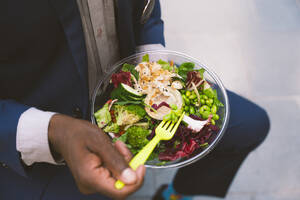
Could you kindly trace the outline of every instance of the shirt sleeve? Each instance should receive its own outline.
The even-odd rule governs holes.
[[[30,108],[23,113],[20,117],[18,122],[16,136],[16,149],[20,152],[23,162],[27,165],[31,165],[36,162],[45,162],[55,164],[59,164],[54,159],[51,153],[49,145],[48,136],[48,128],[51,117],[56,113],[52,112],[47,112],[39,110],[35,108]]]
[[[161,50],[166,48],[161,44],[159,43],[157,44],[150,44],[140,45],[136,47],[136,53],[142,52],[144,51],[157,50]]]

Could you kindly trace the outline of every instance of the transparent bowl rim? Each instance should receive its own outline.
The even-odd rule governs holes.
[[[94,112],[94,104],[96,99],[97,93],[103,81],[108,79],[115,70],[118,67],[123,64],[128,60],[135,58],[140,57],[146,54],[171,54],[176,56],[180,56],[196,64],[205,69],[207,73],[211,76],[220,88],[224,97],[225,103],[224,101],[225,112],[224,121],[221,128],[214,141],[205,149],[198,154],[186,160],[176,163],[168,165],[158,165],[160,166],[152,165],[144,165],[148,168],[166,169],[167,168],[177,168],[186,166],[191,164],[204,157],[215,148],[223,136],[228,125],[230,112],[230,109],[228,97],[226,90],[222,82],[216,74],[215,72],[210,69],[208,69],[206,65],[204,65],[198,60],[184,53],[179,52],[170,50],[153,50],[149,51],[145,51],[137,53],[122,59],[113,65],[110,71],[105,74],[103,78],[98,83],[93,93],[91,101],[91,119],[93,124],[96,124],[95,119],[93,114]]]

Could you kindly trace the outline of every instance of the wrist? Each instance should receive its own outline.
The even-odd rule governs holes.
[[[66,118],[66,116],[59,114],[54,114],[50,120],[48,130],[48,137],[50,149],[53,156],[55,160],[59,160],[62,156],[62,150],[61,145],[62,145],[66,132],[61,130],[67,130],[64,118]]]

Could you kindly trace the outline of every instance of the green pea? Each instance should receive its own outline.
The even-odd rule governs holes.
[[[188,91],[186,91],[186,95],[187,97],[191,95],[191,93],[188,89]]]
[[[208,97],[205,95],[203,95],[203,99],[208,100]]]
[[[185,94],[183,94],[181,95],[184,100],[186,98]]]
[[[202,105],[206,104],[205,103],[205,100],[204,99],[200,99],[201,106]]]
[[[189,106],[185,106],[184,109],[187,113],[189,110]]]
[[[211,121],[212,126],[213,125],[215,125],[215,120],[213,118]]]
[[[211,108],[211,112],[214,114],[216,114],[217,110],[217,106],[215,105],[214,104]]]
[[[211,113],[208,111],[204,111],[202,114],[202,116],[204,119],[208,119]]]
[[[219,120],[219,115],[217,114],[213,114],[213,119],[215,120]]]
[[[191,114],[195,114],[195,110],[194,107],[190,106],[190,111],[189,109],[190,113]]]

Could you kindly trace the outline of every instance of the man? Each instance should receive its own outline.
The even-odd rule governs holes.
[[[89,91],[88,86],[93,87],[95,83],[88,81],[88,77],[93,76],[91,63],[99,65],[96,73],[105,73],[107,65],[111,64],[121,58],[134,53],[137,47],[144,48],[148,44],[164,45],[162,22],[160,18],[160,6],[157,0],[151,16],[144,24],[139,21],[145,6],[144,1],[136,0],[99,1],[53,0],[33,0],[25,1],[5,0],[0,3],[0,104],[0,199],[107,199],[103,196],[115,198],[123,198],[136,190],[141,186],[145,172],[144,166],[140,166],[136,171],[131,170],[127,164],[130,159],[130,153],[123,143],[112,145],[108,137],[98,128],[85,120],[89,120]],[[117,178],[128,184],[121,191],[114,189],[114,183]],[[106,40],[117,41],[113,45],[114,52],[108,52],[110,47],[100,44]],[[100,9],[93,12],[86,12],[95,8]],[[99,13],[104,15],[97,17]]]
[[[144,9],[144,2],[139,0],[118,0],[111,6],[112,1],[88,1],[90,2],[104,2],[100,6],[96,4],[86,4],[87,1],[62,0],[33,0],[22,2],[10,0],[0,2],[1,19],[0,44],[0,161],[3,165],[0,169],[0,199],[106,199],[100,195],[83,195],[85,194],[98,193],[115,198],[123,198],[140,187],[145,171],[143,165],[135,172],[129,169],[127,163],[131,155],[121,142],[113,146],[101,130],[87,122],[76,118],[89,119],[89,106],[88,97],[91,93],[95,79],[90,64],[97,64],[102,67],[97,72],[104,73],[113,60],[133,54],[136,48],[147,48],[139,45],[154,44],[164,45],[163,26],[160,16],[159,2],[157,0],[151,18],[144,24],[140,23],[140,14]],[[268,127],[268,118],[264,111],[241,97],[229,92],[232,112],[229,128],[219,147],[205,159],[179,171],[175,179],[174,185],[177,191],[186,194],[210,194],[223,195],[240,163],[252,149],[260,143],[266,135]],[[85,10],[101,9],[109,18],[97,25],[97,12],[86,13]],[[107,46],[101,44],[106,42],[100,38],[105,36],[114,42],[114,52],[108,53]],[[113,184],[116,179],[120,179],[128,185],[120,191],[114,189]],[[226,156],[216,156],[217,152],[231,152]],[[205,184],[198,184],[201,179]],[[234,152],[238,157],[231,156]],[[86,31],[92,29],[93,33]],[[245,149],[241,154],[240,149]]]

